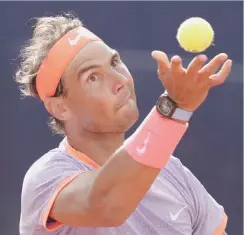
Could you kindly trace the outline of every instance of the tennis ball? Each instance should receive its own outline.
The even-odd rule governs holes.
[[[214,32],[210,24],[205,20],[199,17],[193,17],[186,20],[182,23],[178,29],[176,37],[181,47],[186,51],[196,53],[205,51],[212,43],[214,39]]]

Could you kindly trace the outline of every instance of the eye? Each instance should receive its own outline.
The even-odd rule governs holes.
[[[98,80],[98,76],[95,74],[93,74],[89,76],[87,80],[88,80],[89,83],[96,82]]]
[[[111,66],[114,68],[118,66],[119,62],[120,62],[118,58],[113,58],[113,60],[111,62]]]

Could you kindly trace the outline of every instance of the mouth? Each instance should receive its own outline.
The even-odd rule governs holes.
[[[127,92],[123,94],[121,94],[121,97],[119,99],[118,109],[122,108],[125,104],[126,106],[126,104],[129,100],[129,99],[133,97],[133,96],[132,92]]]

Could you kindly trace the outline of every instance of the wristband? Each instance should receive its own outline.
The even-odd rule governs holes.
[[[166,118],[159,114],[155,107],[154,107],[138,128],[133,135],[128,138],[124,143],[124,148],[133,159],[142,164],[150,167],[157,168],[164,168],[168,161],[184,134],[188,127],[188,123],[180,123],[171,119]]]

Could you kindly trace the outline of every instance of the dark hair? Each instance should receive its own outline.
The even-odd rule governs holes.
[[[19,84],[21,92],[23,97],[31,96],[32,97],[39,98],[36,88],[36,76],[39,68],[42,62],[47,55],[52,46],[64,35],[69,31],[80,26],[82,26],[82,22],[76,17],[72,14],[68,13],[63,15],[35,18],[36,22],[33,28],[33,36],[20,51],[20,64],[17,70],[15,77],[16,82]],[[54,117],[51,117],[50,120],[49,125],[54,133],[57,134],[64,135],[64,122],[61,121]],[[56,97],[61,96],[65,96],[65,85],[62,79],[61,79],[54,96]]]

